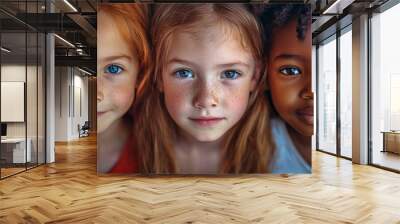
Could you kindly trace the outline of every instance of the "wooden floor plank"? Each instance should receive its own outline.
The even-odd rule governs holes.
[[[313,173],[309,175],[248,175],[216,177],[174,177],[98,176],[96,172],[96,137],[93,136],[65,144],[56,144],[56,163],[42,166],[0,181],[0,223],[212,223],[400,223],[400,175],[369,166],[356,165],[347,160],[338,158],[319,152],[313,152]]]

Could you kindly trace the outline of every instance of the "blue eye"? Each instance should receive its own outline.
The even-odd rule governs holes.
[[[302,73],[300,69],[296,67],[286,67],[282,68],[278,71],[284,75],[291,76],[296,75],[300,75]]]
[[[120,66],[113,64],[106,66],[105,71],[105,73],[109,73],[114,75],[119,74],[123,71],[123,68]]]
[[[222,74],[222,78],[225,79],[236,79],[240,77],[241,75],[241,73],[237,71],[233,70],[226,70],[228,71],[224,71]]]
[[[182,69],[177,71],[173,74],[178,78],[184,79],[189,78],[194,78],[194,75],[192,71],[187,69]]]

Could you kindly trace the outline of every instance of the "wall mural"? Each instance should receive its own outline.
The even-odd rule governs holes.
[[[311,173],[311,137],[313,133],[313,93],[311,89],[311,10],[309,5],[295,4],[178,4],[109,3],[99,5],[98,20],[98,56],[97,101],[98,161],[98,173],[184,174],[298,173]]]

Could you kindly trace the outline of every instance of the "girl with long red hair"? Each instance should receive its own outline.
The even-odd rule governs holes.
[[[266,99],[263,94],[266,79],[262,63],[262,46],[259,24],[244,4],[162,4],[157,7],[153,16],[151,33],[154,57],[154,71],[153,78],[144,81],[143,96],[138,102],[140,109],[135,111],[135,145],[139,153],[139,168],[142,173],[165,174],[169,173],[186,174],[268,173],[268,166],[273,147],[270,138],[269,115]]]
[[[97,157],[98,161],[97,171],[103,173],[133,173],[138,172],[137,156],[132,139],[132,121],[133,105],[134,101],[140,98],[140,82],[148,77],[150,69],[150,51],[148,41],[148,35],[149,11],[147,6],[142,4],[99,4],[98,21],[98,52],[97,59],[98,63],[97,90],[97,115],[98,127],[97,134],[98,152]]]

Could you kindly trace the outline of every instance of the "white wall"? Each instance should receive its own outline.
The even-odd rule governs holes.
[[[6,64],[1,66],[1,81],[14,81],[25,82],[25,73],[26,75],[25,67],[25,63],[24,65],[14,64]],[[25,137],[25,123],[23,122],[12,122],[8,123],[7,121],[7,136],[10,137]],[[7,110],[7,108],[1,108],[1,110]]]
[[[28,137],[30,137],[29,134],[34,132],[36,137],[36,124],[37,116],[36,111],[37,103],[36,82],[38,81],[29,76],[33,74],[36,76],[36,66],[28,66],[17,64],[6,64],[1,66],[1,81],[11,81],[26,82],[25,77],[27,71],[28,77],[28,81],[29,87],[27,87],[27,102],[29,109],[27,109],[28,131]],[[7,122],[7,137],[25,137],[25,130],[26,122]],[[1,110],[7,110],[7,108],[1,108]],[[31,112],[34,111],[35,113]]]
[[[69,99],[68,92],[69,84],[68,67],[56,67],[55,70],[55,115],[55,141],[68,141],[68,115],[69,117],[68,110],[69,105],[68,101]]]
[[[67,141],[79,138],[78,128],[78,124],[83,125],[88,119],[88,78],[83,76],[84,74],[75,68],[69,67],[56,67],[56,76],[55,107],[55,124],[56,126],[55,141]]]
[[[40,67],[29,65],[13,63],[14,64],[3,64],[1,67],[1,80],[7,82],[25,82],[26,98],[26,106],[24,101],[21,113],[26,113],[26,120],[19,122],[7,122],[7,137],[12,138],[25,138],[26,135],[29,140],[31,150],[32,161],[36,163],[36,158],[39,158],[39,163],[44,163],[44,152],[45,148],[44,135],[45,134],[44,127],[45,124],[43,111],[44,107],[44,87],[43,79],[44,75],[42,72],[42,67]],[[0,109],[4,112],[13,113],[10,107],[3,107]],[[2,98],[7,96],[2,95]]]

